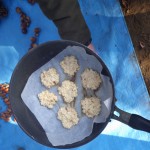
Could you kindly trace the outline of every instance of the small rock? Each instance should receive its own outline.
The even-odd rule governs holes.
[[[144,42],[140,41],[139,43],[141,48],[143,48],[141,49],[145,48],[145,46]]]

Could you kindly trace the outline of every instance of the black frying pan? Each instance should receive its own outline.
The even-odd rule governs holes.
[[[101,133],[106,126],[109,122],[111,118],[118,120],[126,124],[135,129],[150,132],[150,121],[143,118],[143,117],[133,114],[128,113],[121,110],[115,106],[115,94],[113,82],[111,75],[105,64],[103,62],[98,55],[97,55],[85,46],[73,41],[52,41],[40,45],[29,52],[23,57],[17,65],[13,73],[10,84],[10,88],[9,95],[13,112],[16,119],[20,127],[33,139],[40,143],[49,147],[62,148],[71,148],[75,147],[80,146],[87,143],[92,140]],[[63,146],[62,145],[58,146],[54,146],[49,142],[43,129],[35,117],[30,110],[26,106],[21,98],[21,94],[28,79],[31,74],[54,57],[64,49],[68,46],[79,46],[84,48],[88,54],[95,56],[103,66],[102,74],[108,76],[112,85],[113,89],[113,100],[111,108],[111,112],[107,119],[105,123],[95,123],[91,135],[87,137],[81,141]],[[120,116],[115,116],[114,111],[118,112]]]

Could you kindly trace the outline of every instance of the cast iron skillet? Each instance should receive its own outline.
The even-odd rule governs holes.
[[[101,133],[106,126],[110,120],[112,118],[120,121],[130,126],[135,129],[150,132],[150,121],[145,119],[142,117],[134,114],[130,114],[119,109],[115,106],[115,94],[113,82],[111,75],[105,64],[103,62],[98,55],[97,55],[85,46],[78,43],[76,42],[63,40],[61,41],[51,41],[40,45],[29,52],[20,60],[15,69],[12,76],[10,84],[10,90],[9,95],[12,108],[15,117],[20,127],[33,139],[40,143],[49,147],[62,148],[71,148],[80,146],[87,143],[92,140]],[[103,74],[109,77],[113,88],[113,100],[111,108],[111,112],[105,123],[95,123],[93,129],[92,134],[81,141],[63,146],[62,145],[58,146],[54,146],[49,142],[43,129],[35,117],[30,110],[26,106],[21,98],[21,94],[28,79],[31,74],[54,57],[64,49],[68,46],[79,46],[84,48],[88,54],[93,55],[97,58],[102,65],[103,67],[102,74]],[[118,112],[120,116],[119,117],[115,115],[114,114],[114,110]]]

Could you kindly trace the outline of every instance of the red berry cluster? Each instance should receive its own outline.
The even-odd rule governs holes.
[[[20,7],[16,7],[16,12],[21,15],[20,16],[21,25],[22,33],[26,34],[27,33],[27,29],[30,25],[31,24],[31,20],[29,16],[28,16],[22,11]]]
[[[8,15],[8,10],[4,7],[2,3],[0,1],[0,18],[5,17]]]
[[[4,84],[0,84],[0,98],[1,96],[3,101],[7,106],[7,107],[6,111],[5,111],[1,113],[0,114],[0,118],[7,122],[9,121],[9,120],[12,115],[12,111],[10,103],[8,96],[9,86],[9,84],[5,83]]]
[[[39,36],[39,34],[41,30],[41,29],[37,27],[37,28],[34,29],[34,36],[30,38],[31,44],[29,50],[30,50],[38,45],[37,40]]]

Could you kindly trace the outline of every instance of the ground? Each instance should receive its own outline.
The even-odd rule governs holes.
[[[137,56],[141,69],[146,85],[149,93],[150,95],[150,0],[121,0],[121,4],[122,8],[125,18],[131,37],[135,50]]]

